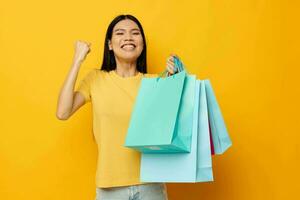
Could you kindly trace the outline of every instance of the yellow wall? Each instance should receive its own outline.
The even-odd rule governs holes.
[[[95,191],[94,178],[96,166],[96,147],[93,139],[91,121],[91,105],[87,104],[68,121],[60,121],[56,119],[55,114],[58,93],[72,61],[75,40],[79,39],[92,42],[91,51],[82,67],[78,79],[82,78],[90,69],[100,66],[102,61],[103,45],[106,29],[110,21],[118,14],[131,13],[140,20],[145,30],[148,44],[148,61],[149,71],[157,73],[164,69],[166,57],[173,52],[180,56],[190,72],[202,79],[209,78],[213,85],[234,145],[224,155],[213,158],[215,182],[211,183],[183,184],[168,184],[169,199],[173,200],[220,199],[224,200],[297,199],[299,185],[299,124],[299,63],[299,5],[296,1],[262,0],[242,0],[162,1],[155,0],[109,1],[36,1],[32,0],[22,1],[11,0],[0,3],[0,79],[1,83],[0,174],[0,199],[7,200],[71,200],[94,199]]]

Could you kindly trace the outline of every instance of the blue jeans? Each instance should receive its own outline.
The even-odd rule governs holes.
[[[128,186],[117,187],[103,188],[96,187],[96,196],[95,200],[168,200],[167,193],[167,189],[165,183],[149,183],[145,184]]]

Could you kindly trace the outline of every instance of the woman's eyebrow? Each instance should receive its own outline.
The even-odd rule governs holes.
[[[125,29],[119,28],[117,29],[113,32],[121,31],[125,31]],[[132,31],[141,31],[137,28],[133,28],[133,29],[130,30]]]
[[[137,28],[133,28],[135,29],[131,29],[131,31],[141,31]]]

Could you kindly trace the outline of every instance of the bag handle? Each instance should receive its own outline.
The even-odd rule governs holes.
[[[173,56],[174,60],[174,66],[176,70],[175,74],[176,73],[183,71],[186,71],[185,67],[181,61],[177,56]],[[164,76],[167,72],[168,74],[168,70],[167,69],[165,70],[161,73],[159,75],[157,78],[157,80]]]

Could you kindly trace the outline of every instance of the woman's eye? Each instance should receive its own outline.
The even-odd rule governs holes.
[[[139,32],[133,32],[133,35],[139,35],[141,33]],[[119,32],[117,33],[115,34],[117,35],[123,35],[125,33]]]

